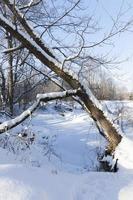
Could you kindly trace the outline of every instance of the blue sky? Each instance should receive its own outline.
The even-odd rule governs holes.
[[[96,51],[103,52],[111,51],[110,55],[116,57],[118,57],[118,60],[126,60],[117,66],[119,68],[117,69],[113,69],[112,72],[113,73],[115,78],[117,79],[119,84],[123,84],[125,86],[130,90],[132,89],[133,90],[133,43],[133,27],[132,27],[130,32],[124,32],[123,34],[119,35],[113,39],[114,45],[113,47],[106,47],[97,49]],[[122,18],[121,20],[128,20],[132,18],[133,20],[133,0],[88,0],[84,0],[86,8],[87,6],[88,8],[88,12],[90,13],[92,12],[99,21],[100,26],[102,27],[105,32],[109,30],[112,25],[112,21],[111,17],[115,18],[117,15],[121,7],[122,12],[124,12],[128,10]],[[99,33],[99,39],[101,35]]]
[[[115,57],[119,61],[124,61],[119,63],[119,65],[113,66],[111,68],[111,73],[112,75],[115,79],[118,84],[125,86],[129,89],[127,90],[133,90],[133,36],[133,26],[132,24],[131,31],[125,31],[124,33],[120,34],[113,38],[112,39],[111,43],[112,41],[113,45],[111,45],[100,47],[94,48],[89,51],[90,54],[98,56],[107,54],[109,51],[109,57],[113,58]],[[99,26],[102,30],[96,34],[89,35],[87,39],[88,43],[96,41],[100,41],[103,37],[105,33],[109,32],[113,24],[113,22],[112,18],[115,20],[121,8],[121,12],[125,12],[123,16],[122,14],[121,21],[129,21],[131,18],[133,21],[133,0],[81,0],[81,4],[80,5],[86,9],[84,10],[79,12],[80,15],[94,16],[95,20],[98,21]],[[66,36],[61,34],[58,29],[58,32],[56,34],[60,36],[60,39],[62,36],[63,43],[66,39],[66,42],[70,41],[72,44],[72,36],[69,34],[67,38]],[[55,0],[55,3],[61,7],[65,0],[63,1],[61,0],[57,1]]]

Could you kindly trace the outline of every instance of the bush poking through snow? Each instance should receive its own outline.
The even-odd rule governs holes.
[[[52,136],[44,136],[43,135],[41,144],[43,147],[43,155],[48,157],[48,160],[52,159],[51,158],[51,156],[54,156],[60,159],[60,156],[55,152],[54,145],[55,141],[56,143],[56,137],[58,136],[54,135]]]
[[[1,135],[0,138],[0,147],[1,147],[8,150],[9,152],[13,152],[14,154],[18,154],[22,151],[26,151],[33,143],[35,139],[35,134],[30,130],[26,128],[25,128],[20,131],[22,132],[12,135],[14,134],[9,134]]]

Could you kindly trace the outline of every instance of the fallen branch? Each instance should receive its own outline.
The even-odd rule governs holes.
[[[61,92],[57,92],[42,94],[38,94],[36,99],[37,99],[35,103],[25,111],[21,114],[15,118],[4,122],[1,124],[0,125],[0,134],[1,134],[17,126],[18,125],[30,116],[31,116],[32,113],[37,109],[40,104],[41,101],[46,102],[57,99],[60,99],[72,96],[76,96],[78,92],[78,90],[68,90],[66,91]]]

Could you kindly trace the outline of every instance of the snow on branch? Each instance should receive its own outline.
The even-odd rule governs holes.
[[[55,59],[56,59],[52,52],[52,50],[47,47],[46,44],[44,44],[37,33],[35,33],[33,29],[28,23],[24,17],[23,13],[21,13],[21,12],[15,5],[14,7],[14,2],[13,2],[10,0],[0,0],[4,2],[3,3],[7,5],[7,6],[11,11],[17,18],[17,19],[21,24],[24,28],[25,30],[33,40],[34,41],[41,47],[43,51],[44,51],[50,56]],[[32,1],[31,2],[32,4]]]
[[[61,92],[57,92],[42,94],[38,94],[36,99],[37,99],[35,103],[25,111],[21,114],[15,118],[4,122],[1,124],[0,125],[0,134],[1,134],[17,126],[18,125],[30,116],[31,116],[32,113],[37,109],[40,104],[41,101],[46,102],[57,99],[61,99],[66,97],[75,96],[77,95],[78,91],[79,90],[69,90]]]
[[[27,8],[32,7],[38,5],[42,0],[35,1],[35,2],[32,0],[28,3],[29,4],[19,7],[19,10],[29,9]]]
[[[22,49],[24,47],[21,45],[18,46],[13,48],[9,48],[3,51],[3,53],[7,54],[10,53],[11,53],[18,50]]]

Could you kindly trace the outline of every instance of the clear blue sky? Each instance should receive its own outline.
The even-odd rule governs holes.
[[[115,57],[118,57],[119,60],[124,60],[128,58],[129,59],[124,62],[119,64],[119,69],[116,70],[116,69],[112,72],[116,78],[120,79],[119,84],[125,85],[129,90],[133,89],[133,41],[133,25],[131,29],[132,31],[132,32],[125,32],[121,35],[114,38],[114,47],[108,47],[95,50],[101,52],[106,52],[111,50],[111,55]],[[86,6],[89,13],[94,13],[96,19],[97,18],[100,22],[100,24],[103,29],[103,31],[108,31],[112,25],[112,20],[110,16],[114,18],[116,17],[120,9],[121,5],[123,5],[122,10],[123,12],[129,9],[126,13],[122,18],[122,20],[127,20],[131,18],[133,19],[133,0],[84,0]],[[99,33],[99,37],[100,39],[100,35]]]

